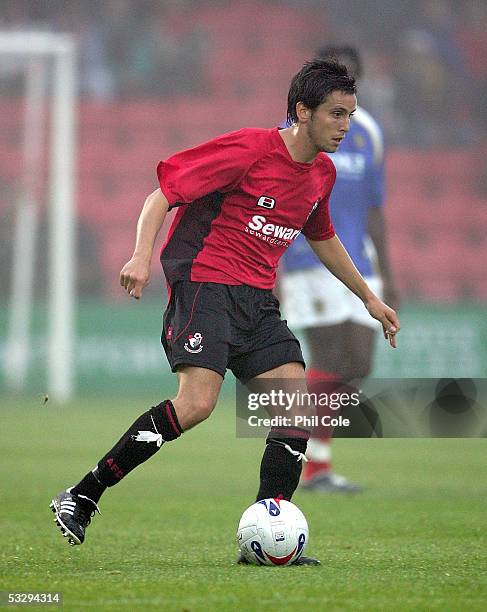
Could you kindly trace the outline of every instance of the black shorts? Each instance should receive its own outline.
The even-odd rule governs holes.
[[[204,282],[178,281],[172,288],[170,301],[164,315],[161,340],[173,373],[181,364],[208,368],[224,376],[228,367],[243,384],[256,376],[286,363],[304,361],[299,342],[280,315],[278,301],[271,291],[240,285],[235,286]]]

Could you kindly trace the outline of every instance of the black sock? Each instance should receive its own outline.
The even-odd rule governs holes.
[[[287,433],[272,429],[266,440],[266,446],[260,468],[260,486],[257,496],[256,501],[267,498],[277,498],[290,500],[299,483],[302,467],[302,456],[306,451],[309,434],[306,430],[293,430],[292,435],[297,437],[283,437]]]
[[[71,488],[71,493],[78,495],[84,495],[97,504],[101,496],[107,487],[103,484],[99,482],[91,470],[78,484]]]
[[[106,487],[110,487],[116,484],[133,469],[148,459],[159,450],[164,442],[171,441],[179,437],[183,431],[178,421],[173,405],[170,400],[166,400],[140,416],[129,428],[115,445],[98,463],[94,470],[85,476],[72,490],[75,494],[82,494],[97,502]]]

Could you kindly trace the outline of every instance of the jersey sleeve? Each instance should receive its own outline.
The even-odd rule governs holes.
[[[321,241],[330,239],[335,235],[335,231],[332,222],[329,210],[329,200],[336,178],[336,172],[335,167],[330,161],[330,184],[327,191],[307,220],[302,230],[302,234],[307,238],[314,241]]]
[[[250,137],[246,128],[238,131],[220,136],[215,139],[190,149],[178,153],[159,163],[157,167],[157,174],[161,190],[167,199],[171,207],[175,205],[186,204],[216,191],[227,192],[235,188],[246,173],[248,168],[259,154],[254,142]]]
[[[302,232],[306,238],[315,241],[321,241],[330,239],[335,235],[335,231],[331,219],[329,211],[329,199],[328,197],[321,200],[315,210],[310,216],[303,228]]]

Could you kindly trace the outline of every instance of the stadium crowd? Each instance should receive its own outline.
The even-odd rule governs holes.
[[[288,75],[290,61],[297,67],[326,38],[331,44],[350,40],[364,52],[367,68],[367,78],[361,91],[361,103],[382,120],[388,142],[424,148],[482,142],[487,133],[487,112],[482,102],[487,92],[487,5],[477,0],[466,0],[460,3],[449,0],[412,0],[408,3],[383,0],[360,1],[276,0],[237,2],[230,0],[167,0],[158,3],[151,0],[61,1],[3,0],[0,18],[0,29],[46,29],[73,32],[79,37],[80,53],[81,92],[88,98],[105,99],[216,95],[222,89],[247,97],[258,95],[263,82],[255,70],[259,68],[270,85],[285,87],[284,74],[279,81],[277,57]],[[9,65],[4,64],[1,70],[8,77]],[[12,92],[16,74],[11,75]]]
[[[79,133],[77,205],[89,239],[79,242],[99,245],[86,250],[100,261],[98,282],[85,282],[94,261],[80,252],[80,293],[87,296],[103,292],[110,300],[121,299],[118,278],[121,254],[129,250],[133,237],[132,225],[139,201],[153,188],[155,160],[246,125],[266,127],[278,124],[283,115],[283,97],[288,89],[290,74],[323,45],[352,44],[360,50],[365,70],[358,92],[359,104],[376,118],[384,130],[386,151],[386,215],[390,234],[391,260],[402,298],[436,300],[487,299],[487,285],[483,264],[487,247],[487,112],[484,102],[487,91],[487,5],[476,0],[412,0],[408,3],[385,0],[244,0],[49,0],[3,0],[0,15],[0,30],[40,30],[75,33],[79,47]],[[11,217],[21,183],[19,172],[22,160],[22,106],[17,103],[25,90],[24,72],[16,61],[3,56],[0,66],[0,162],[0,217],[4,231],[1,242],[5,262],[10,252]],[[45,291],[41,274],[38,293]],[[160,271],[154,260],[154,274]]]

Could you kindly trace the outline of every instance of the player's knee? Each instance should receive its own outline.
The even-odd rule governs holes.
[[[186,428],[191,427],[206,420],[211,414],[215,406],[215,400],[209,397],[203,397],[196,397],[191,399],[186,406],[185,409],[184,421],[186,422]]]
[[[197,418],[199,423],[200,422],[207,419],[211,414],[215,406],[215,403],[213,399],[204,397],[193,400],[193,412]]]

